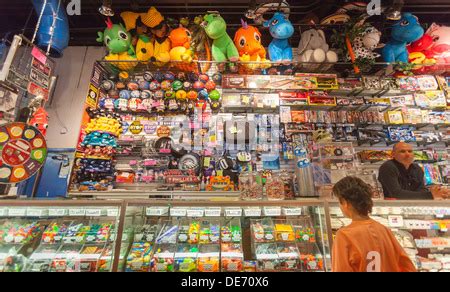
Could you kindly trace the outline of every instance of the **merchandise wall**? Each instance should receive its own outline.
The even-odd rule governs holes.
[[[203,201],[190,202],[151,200],[105,201],[4,201],[0,202],[0,259],[2,271],[80,271],[91,272],[114,271],[139,272],[165,272],[268,271],[297,271],[310,272],[331,270],[330,248],[335,231],[350,223],[342,216],[335,201],[303,199],[298,201],[272,202],[226,202]],[[421,271],[449,271],[449,232],[450,206],[449,202],[411,201],[375,201],[372,218],[391,229],[416,266]]]
[[[371,186],[375,204],[371,218],[390,228],[419,271],[450,271],[450,233],[450,200],[422,201],[385,200],[378,176],[380,165],[393,158],[393,146],[402,141],[413,147],[414,160],[423,172],[424,187],[450,189],[450,28],[444,24],[420,23],[417,17],[407,12],[370,17],[365,3],[347,3],[329,15],[300,19],[306,6],[291,6],[283,0],[276,5],[260,4],[243,13],[243,18],[235,23],[237,13],[221,6],[225,12],[204,11],[192,18],[203,5],[181,17],[160,13],[179,9],[175,6],[147,7],[140,13],[123,9],[113,17],[110,4],[94,10],[106,16],[95,41],[105,47],[58,48],[50,41],[45,52],[23,36],[14,36],[15,48],[22,46],[22,54],[11,45],[9,69],[0,71],[1,114],[0,141],[0,182],[13,185],[37,174],[32,192],[35,196],[46,158],[65,162],[54,173],[61,178],[70,175],[66,200],[38,201],[34,200],[0,201],[0,271],[135,272],[266,272],[276,271],[331,272],[331,249],[336,232],[351,222],[343,216],[332,192],[333,185],[346,176],[358,177]],[[76,138],[73,164],[65,155],[49,155],[48,147],[71,147]],[[60,57],[64,49],[65,59],[56,63],[49,56],[50,49]],[[52,123],[47,136],[48,115],[45,108],[50,109]],[[184,11],[192,7],[185,3]],[[80,104],[80,90],[84,95]]]

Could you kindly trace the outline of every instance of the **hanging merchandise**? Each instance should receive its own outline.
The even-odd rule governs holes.
[[[212,53],[213,59],[217,62],[223,62],[228,61],[235,62],[239,60],[239,54],[236,47],[228,34],[226,30],[227,26],[225,20],[217,13],[213,13],[205,16],[202,24],[205,30],[207,35],[213,40],[212,47]]]
[[[46,136],[46,132],[48,127],[48,115],[47,111],[43,108],[39,107],[33,114],[31,118],[28,123],[30,125],[37,128],[42,134],[44,136]]]
[[[397,62],[401,62],[408,63],[408,52],[406,47],[407,43],[413,42],[421,38],[424,33],[423,29],[420,25],[417,17],[409,13],[403,13],[402,18],[393,25],[391,35],[391,40],[387,43],[383,49],[382,53],[384,61],[390,63]]]
[[[47,155],[47,150],[45,138],[38,129],[33,126],[17,122],[4,125],[0,128],[0,148],[1,152],[0,163],[0,183],[17,183],[25,180],[31,177],[43,166]]]

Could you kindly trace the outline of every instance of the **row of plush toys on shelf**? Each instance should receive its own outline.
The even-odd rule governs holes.
[[[183,18],[177,23],[178,27],[171,27],[169,22],[154,6],[145,13],[123,12],[121,18],[125,24],[114,24],[108,18],[106,31],[99,32],[97,41],[105,43],[109,53],[104,59],[110,61],[131,61],[123,63],[112,63],[122,70],[132,69],[140,62],[151,61],[160,66],[170,62],[178,63],[179,69],[196,70],[189,63],[195,60],[213,60],[217,62],[249,62],[245,64],[249,69],[269,68],[271,63],[289,63],[295,59],[289,40],[294,33],[294,28],[287,15],[282,12],[276,12],[271,18],[262,24],[269,29],[272,40],[268,47],[268,55],[261,41],[261,34],[258,28],[242,21],[242,27],[237,30],[233,39],[228,35],[226,21],[216,12],[196,17],[192,23],[188,18]],[[336,62],[341,58],[354,61],[360,58],[374,60],[381,55],[373,51],[382,47],[381,53],[385,62],[411,62],[415,64],[431,63],[446,64],[450,63],[450,27],[433,24],[425,33],[416,16],[404,12],[401,19],[392,25],[390,40],[384,45],[380,44],[381,32],[363,20],[354,24],[361,28],[357,34],[351,36],[343,50],[345,56],[338,56],[337,51],[331,49],[322,30],[313,28],[302,32],[298,50],[298,58],[299,62],[328,63]],[[350,19],[344,18],[344,23]],[[209,67],[201,69],[206,71]]]

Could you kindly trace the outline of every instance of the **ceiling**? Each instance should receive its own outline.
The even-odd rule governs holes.
[[[218,10],[229,24],[229,35],[234,35],[234,31],[240,26],[240,20],[252,3],[275,2],[280,0],[265,1],[261,0],[166,0],[162,1],[146,0],[112,0],[112,6],[117,16],[120,12],[130,10],[144,12],[151,6],[155,6],[167,17],[179,18],[188,16],[192,18],[209,10]],[[97,10],[101,4],[101,0],[81,0],[81,16],[69,16],[70,38],[70,45],[76,46],[93,45],[99,45],[96,41],[96,32],[105,29],[104,18]],[[0,38],[8,32],[13,34],[22,32],[31,39],[37,21],[37,17],[30,0],[16,0],[14,1],[7,1],[7,5],[3,4],[0,10]],[[450,25],[450,19],[448,15],[450,11],[450,0],[404,0],[405,4],[403,11],[411,12],[417,15],[423,24],[436,22]],[[317,15],[320,19],[334,12],[343,4],[350,1],[316,0],[287,0],[291,6],[290,19],[296,27],[307,14],[312,12]],[[297,29],[290,43],[297,44],[300,38],[300,34]],[[379,26],[385,26],[384,20],[380,17],[373,20]],[[270,41],[270,37],[262,35],[266,42]],[[381,3],[388,3],[393,0],[382,0]],[[61,0],[67,4],[70,0]],[[118,18],[114,17],[113,22],[118,21]],[[4,4],[7,0],[1,0]]]

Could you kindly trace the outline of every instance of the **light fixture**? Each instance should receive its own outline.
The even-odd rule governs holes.
[[[99,9],[99,12],[103,15],[109,17],[115,16],[114,15],[114,11],[112,9],[112,0],[103,0],[102,5]]]
[[[386,13],[386,17],[388,20],[392,20],[396,21],[401,19],[401,11],[403,7],[404,3],[404,0],[394,0],[392,6],[387,9],[385,13]]]

